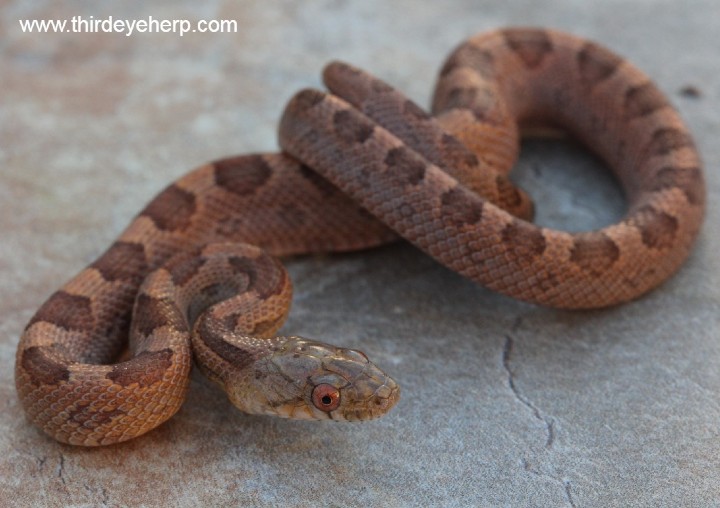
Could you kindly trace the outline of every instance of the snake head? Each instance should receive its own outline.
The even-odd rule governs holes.
[[[377,418],[388,412],[399,399],[399,385],[370,361],[364,353],[297,337],[282,337],[272,353],[256,362],[252,374],[235,388],[228,382],[225,387],[232,402],[242,410],[250,413],[274,415],[287,418],[311,420],[361,421]]]

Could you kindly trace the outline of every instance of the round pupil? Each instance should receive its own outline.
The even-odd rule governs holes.
[[[321,398],[321,402],[325,405],[327,405],[331,404],[332,400],[331,396],[329,395],[325,395]]]

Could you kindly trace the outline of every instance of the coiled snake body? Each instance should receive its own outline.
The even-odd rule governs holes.
[[[291,292],[289,279],[273,255],[360,249],[390,241],[400,235],[452,269],[496,291],[534,303],[565,308],[603,307],[634,299],[669,277],[686,258],[702,221],[705,196],[701,164],[687,129],[664,95],[632,64],[594,43],[552,30],[506,29],[479,35],[458,46],[443,66],[433,100],[433,118],[386,84],[344,63],[329,64],[324,79],[333,95],[315,90],[301,91],[289,102],[280,124],[280,143],[285,153],[239,156],[202,166],[163,190],[101,257],[48,298],[30,321],[19,343],[16,362],[16,390],[31,421],[61,442],[91,446],[118,442],[143,434],[174,415],[187,390],[192,351],[202,370],[225,388],[232,402],[246,412],[309,419],[364,420],[385,414],[399,398],[399,386],[359,352],[295,337],[273,337],[287,315]],[[562,126],[604,159],[620,180],[630,205],[624,220],[600,230],[573,234],[532,225],[532,203],[505,176],[516,160],[520,128],[539,125]],[[125,346],[129,331],[132,358],[112,365]]]

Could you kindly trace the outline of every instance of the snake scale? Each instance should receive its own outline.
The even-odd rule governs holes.
[[[290,279],[274,256],[367,248],[403,237],[446,266],[489,288],[525,301],[561,308],[598,308],[628,301],[655,287],[677,270],[688,254],[702,222],[705,196],[701,162],[690,135],[675,109],[649,78],[626,60],[592,42],[549,29],[510,28],[477,35],[458,46],[443,65],[433,98],[432,117],[384,82],[339,61],[328,65],[323,76],[330,93],[307,89],[292,97],[280,121],[279,138],[283,152],[230,157],[195,169],[156,196],[103,255],[48,298],[28,324],[18,345],[15,376],[18,395],[30,420],[60,442],[90,446],[120,442],[142,434],[166,421],[179,409],[187,388],[193,355],[201,370],[225,389],[232,403],[245,412],[316,420],[365,420],[384,415],[399,398],[399,385],[359,352],[301,338],[275,336],[287,314],[291,296]],[[506,176],[518,156],[520,131],[539,126],[562,127],[602,158],[618,178],[629,202],[624,219],[597,231],[570,233],[532,225],[532,202]]]

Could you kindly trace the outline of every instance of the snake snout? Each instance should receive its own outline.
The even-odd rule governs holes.
[[[343,378],[346,384],[339,388],[340,396],[340,402],[333,411],[328,411],[328,418],[337,421],[365,421],[381,417],[392,409],[399,399],[400,389],[396,381],[369,360],[363,353],[354,350],[340,349],[330,362],[325,362],[326,370],[336,373],[344,374]]]
[[[400,399],[400,386],[390,377],[386,375],[383,381],[369,398],[364,399],[359,396],[355,396],[356,403],[346,408],[342,415],[342,419],[348,421],[363,421],[370,420],[381,417],[390,411]]]

